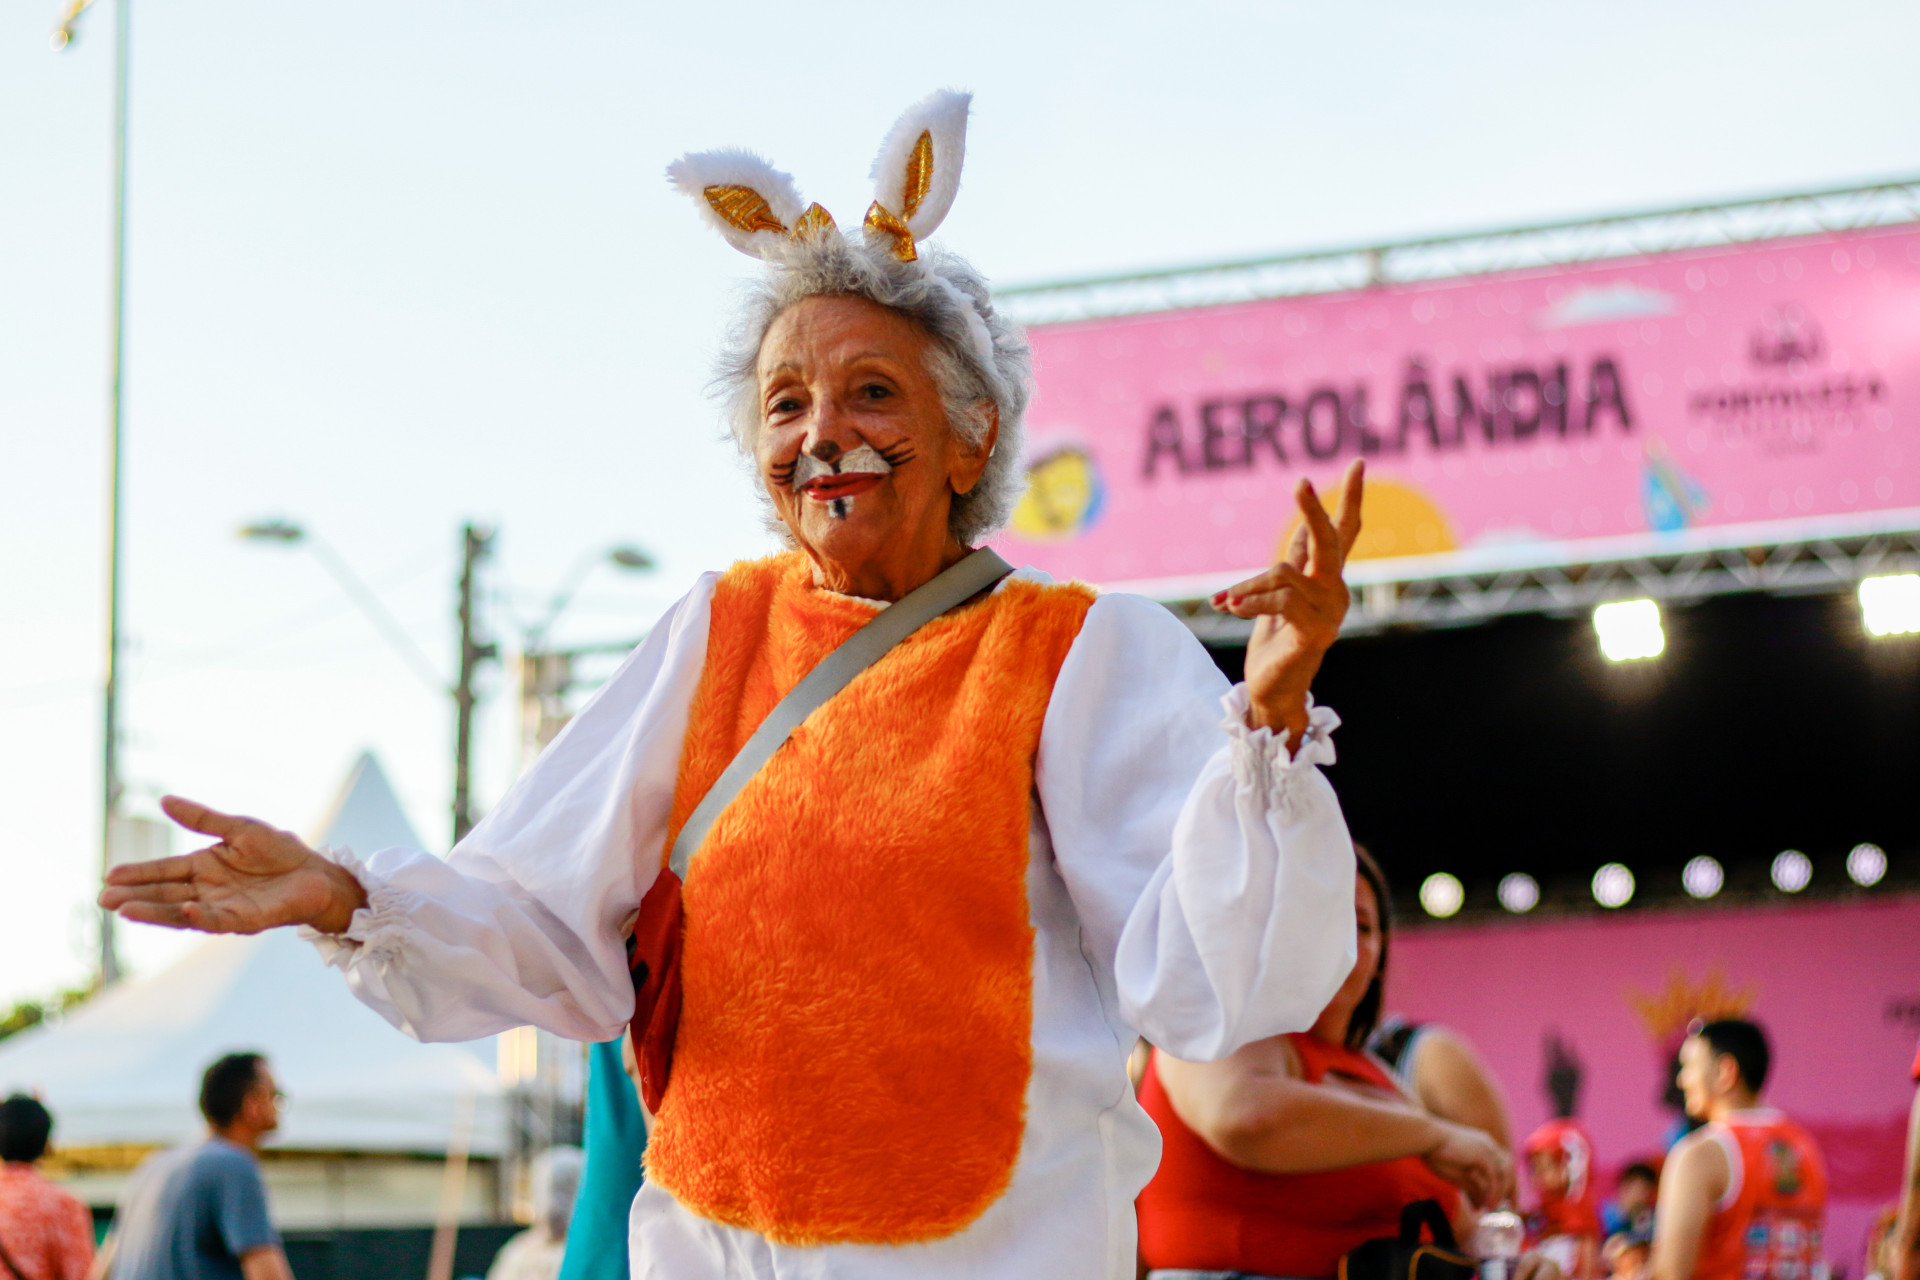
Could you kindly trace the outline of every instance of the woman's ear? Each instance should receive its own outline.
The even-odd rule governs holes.
[[[979,418],[986,421],[987,429],[977,445],[955,436],[956,458],[950,473],[950,482],[955,494],[966,495],[978,484],[997,444],[999,418],[997,405],[991,400],[983,399],[975,402],[974,409]]]

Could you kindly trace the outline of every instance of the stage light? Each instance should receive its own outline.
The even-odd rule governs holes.
[[[1512,873],[1502,878],[1498,886],[1498,898],[1503,908],[1512,913],[1521,914],[1532,910],[1539,902],[1540,892],[1538,882],[1532,877],[1524,873]]]
[[[1772,883],[1780,890],[1787,893],[1797,893],[1806,888],[1811,879],[1812,867],[1810,859],[1801,851],[1789,849],[1779,854],[1773,861],[1771,869]]]
[[[1632,872],[1622,864],[1610,863],[1603,866],[1595,873],[1592,883],[1592,895],[1601,906],[1610,909],[1621,907],[1631,900],[1635,889],[1635,882]]]
[[[1887,636],[1920,632],[1920,573],[1867,577],[1859,583],[1858,593],[1865,629],[1873,636]]]
[[[1664,652],[1665,642],[1658,605],[1650,598],[1605,603],[1594,608],[1592,618],[1603,655],[1609,660],[1616,662],[1653,658]]]
[[[1859,886],[1870,887],[1878,883],[1885,875],[1887,868],[1887,859],[1883,850],[1873,843],[1862,843],[1851,849],[1846,862],[1846,867],[1849,877]]]
[[[1724,885],[1724,873],[1721,864],[1714,858],[1704,855],[1694,857],[1683,867],[1682,878],[1683,887],[1689,895],[1697,899],[1707,899],[1716,895]]]
[[[1444,919],[1452,916],[1460,910],[1464,902],[1464,888],[1459,879],[1449,873],[1441,872],[1428,876],[1422,884],[1419,893],[1419,900],[1424,910],[1431,916]]]

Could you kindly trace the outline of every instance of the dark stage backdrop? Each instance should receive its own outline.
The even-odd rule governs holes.
[[[1870,639],[1852,596],[1741,596],[1663,609],[1668,650],[1655,660],[1612,665],[1600,657],[1589,618],[1513,617],[1478,626],[1345,639],[1332,649],[1314,689],[1343,719],[1332,777],[1354,832],[1384,863],[1406,908],[1425,875],[1448,870],[1468,884],[1468,917],[1497,909],[1493,886],[1507,871],[1528,871],[1543,883],[1542,911],[1593,908],[1588,886],[1595,868],[1616,860],[1634,870],[1640,889],[1633,907],[1679,895],[1679,868],[1695,854],[1712,854],[1728,869],[1724,903],[1771,895],[1767,868],[1780,850],[1798,847],[1815,862],[1810,897],[1851,890],[1842,866],[1848,849],[1867,840],[1886,849],[1891,867],[1884,891],[1920,880],[1920,637]],[[1230,678],[1239,679],[1245,651],[1221,648],[1214,656]]]

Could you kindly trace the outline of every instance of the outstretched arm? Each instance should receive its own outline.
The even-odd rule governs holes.
[[[367,905],[367,892],[351,874],[311,849],[293,835],[255,819],[223,813],[182,797],[167,796],[160,802],[167,815],[190,831],[216,837],[216,843],[188,855],[115,867],[109,871],[98,903],[132,921],[207,932],[253,934],[276,926],[307,925],[330,934],[345,932],[355,911]]]
[[[323,959],[343,969],[356,996],[397,1027],[421,1040],[466,1041],[522,1025],[537,1025],[573,1040],[606,1041],[620,1032],[635,1002],[623,941],[660,864],[689,706],[704,663],[712,580],[708,577],[666,617],[500,802],[446,858],[409,849],[312,850],[287,833],[184,801],[168,801],[168,813],[219,842],[187,856],[114,871],[101,901],[131,919],[208,931],[253,932],[278,925],[306,924]]]

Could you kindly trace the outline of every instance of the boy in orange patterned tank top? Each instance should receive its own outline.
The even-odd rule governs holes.
[[[1762,1029],[1746,1020],[1728,1019],[1694,1026],[1681,1048],[1678,1080],[1689,1115],[1707,1123],[1676,1145],[1661,1183],[1654,1239],[1653,1280],[1826,1280],[1827,1268],[1822,1249],[1827,1185],[1821,1153],[1807,1132],[1781,1112],[1758,1104],[1770,1065],[1770,1049]]]

